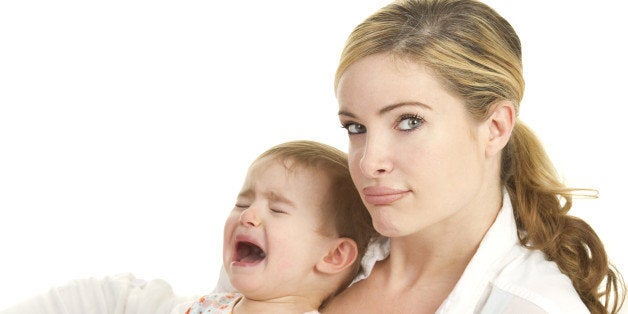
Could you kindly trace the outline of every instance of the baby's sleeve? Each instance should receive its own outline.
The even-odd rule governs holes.
[[[183,313],[197,297],[178,297],[174,295],[169,284],[162,280],[145,281],[137,278],[130,274],[125,274],[98,279],[94,278],[73,280],[64,285],[52,288],[47,292],[33,297],[0,312],[2,314],[40,313],[45,314],[77,314],[81,313],[108,314],[130,314],[145,313],[166,314]]]

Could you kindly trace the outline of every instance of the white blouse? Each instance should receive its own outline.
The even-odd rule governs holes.
[[[438,309],[436,313],[590,313],[579,297],[569,278],[561,272],[555,262],[547,260],[545,254],[538,250],[531,250],[524,247],[519,243],[512,205],[507,193],[505,192],[502,208],[493,224],[483,239],[477,251],[467,266],[460,279],[450,294]]]

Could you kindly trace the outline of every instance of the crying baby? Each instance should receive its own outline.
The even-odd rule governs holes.
[[[249,167],[244,183],[224,227],[223,265],[231,284],[239,293],[216,293],[204,296],[188,309],[186,313],[317,313],[327,300],[346,288],[361,268],[359,263],[370,240],[375,235],[369,215],[350,178],[346,154],[328,145],[311,141],[292,141],[275,146],[260,155]]]

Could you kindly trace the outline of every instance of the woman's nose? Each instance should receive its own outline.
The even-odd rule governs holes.
[[[391,171],[393,167],[391,156],[392,152],[388,148],[386,140],[383,137],[369,136],[365,142],[360,159],[360,168],[363,174],[369,177],[377,177],[382,175]]]
[[[240,214],[240,223],[245,226],[250,227],[257,227],[261,225],[261,221],[257,213],[257,211],[253,208],[250,207],[246,209]]]

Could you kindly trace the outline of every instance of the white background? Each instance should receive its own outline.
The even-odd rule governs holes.
[[[318,140],[346,150],[346,136],[336,119],[337,106],[333,92],[333,75],[345,38],[356,24],[388,1],[137,1],[41,1],[0,1],[0,308],[75,278],[97,277],[130,272],[144,279],[161,278],[171,283],[177,295],[205,294],[214,287],[221,262],[222,223],[233,202],[250,161],[265,149],[280,142],[297,139]],[[625,181],[628,176],[626,145],[626,81],[628,51],[623,44],[628,23],[616,0],[535,2],[492,0],[487,2],[512,23],[522,39],[527,87],[520,115],[539,135],[560,172],[571,186],[599,188],[600,199],[577,201],[573,213],[586,219],[597,230],[615,264],[628,273],[628,255],[625,251],[626,226]]]

